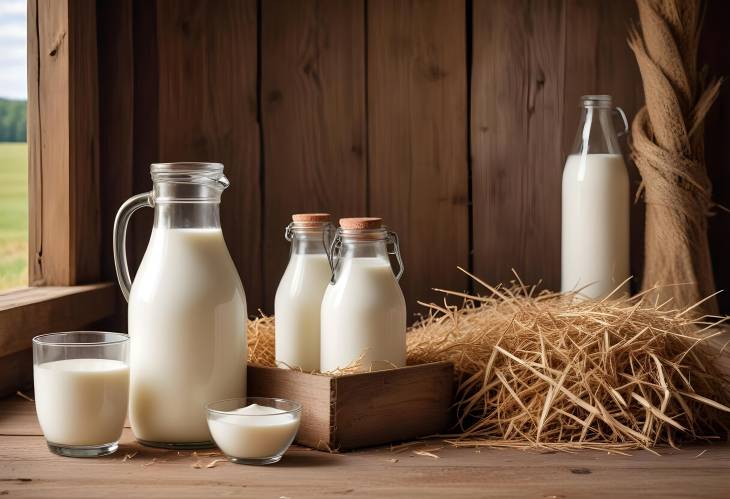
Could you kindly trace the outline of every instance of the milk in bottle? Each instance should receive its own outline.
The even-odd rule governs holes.
[[[275,298],[275,357],[277,366],[284,368],[297,368],[306,371],[318,370],[320,366],[320,311],[323,295],[332,275],[326,250],[332,230],[329,221],[330,215],[325,213],[293,214],[292,223],[287,226],[284,237],[292,243],[290,259],[277,290]]]
[[[573,152],[567,158],[562,179],[562,245],[561,288],[564,292],[577,291],[580,296],[598,299],[605,297],[615,290],[619,293],[628,291],[629,261],[629,179],[616,134],[613,127],[613,119],[616,112],[626,120],[620,108],[613,109],[610,96],[584,96],[582,118]]]
[[[405,301],[398,282],[403,270],[397,236],[385,228],[380,218],[350,218],[341,220],[330,254],[333,270],[332,282],[327,286],[321,308],[321,371],[347,369],[356,373],[404,366],[406,353],[405,337],[406,325],[406,310]],[[388,255],[390,251],[397,256],[400,267],[397,277],[393,273]]]
[[[152,164],[153,192],[133,197],[120,209],[115,226],[115,254],[120,284],[129,301],[130,367],[130,393],[129,416],[134,434],[143,444],[176,448],[210,446],[210,436],[206,420],[206,404],[217,400],[245,396],[246,348],[246,305],[244,291],[236,269],[228,251],[221,231],[218,208],[221,194],[228,184],[220,164],[195,163]],[[149,244],[131,289],[124,251],[124,232],[131,212],[142,206],[155,206],[155,220]]]

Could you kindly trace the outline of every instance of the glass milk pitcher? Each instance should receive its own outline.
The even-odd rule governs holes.
[[[321,307],[321,371],[333,371],[344,368],[354,372],[373,371],[405,366],[406,358],[406,307],[404,297],[398,282],[403,272],[403,267],[397,235],[385,227],[380,218],[347,218],[341,220],[330,250],[332,278],[325,292]],[[400,268],[395,275],[389,259],[390,254],[395,255]]]
[[[576,291],[583,297],[598,299],[604,298],[615,290],[619,294],[628,290],[629,264],[629,178],[613,123],[617,116],[622,118],[625,132],[629,130],[625,115],[621,109],[613,107],[611,97],[607,95],[582,96],[582,115],[572,153],[567,157],[562,178],[562,247],[561,288],[563,292]]]
[[[130,361],[130,394],[129,415],[134,435],[142,444],[170,448],[195,448],[212,446],[206,420],[206,404],[217,400],[246,396],[245,380],[247,352],[246,331],[247,312],[244,290],[222,235],[219,217],[220,195],[229,184],[223,173],[223,165],[215,163],[165,163],[150,165],[154,191],[130,198],[118,211],[114,229],[114,257],[119,284],[128,302],[128,323],[131,340]],[[147,206],[155,209],[154,225],[146,252],[133,283],[128,269],[125,248],[125,234],[129,219],[134,211]]]

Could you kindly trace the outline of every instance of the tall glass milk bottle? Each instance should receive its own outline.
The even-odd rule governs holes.
[[[398,282],[403,272],[403,267],[397,235],[386,228],[380,218],[347,218],[341,220],[330,250],[330,258],[332,269],[332,279],[326,290],[321,307],[321,371],[332,371],[346,369],[353,372],[364,372],[405,366],[406,356],[406,309],[404,297]],[[400,266],[395,276],[390,262],[389,253],[395,255]]]
[[[223,165],[212,163],[168,163],[151,165],[153,191],[130,198],[118,211],[114,231],[114,254],[118,280],[128,303],[128,323],[131,340],[130,361],[130,396],[129,415],[134,435],[142,444],[171,448],[192,448],[211,446],[211,439],[206,421],[206,404],[217,400],[245,396],[247,311],[244,290],[222,234],[219,217],[219,205],[222,192],[229,184],[223,173]],[[127,264],[125,250],[125,232],[130,217],[134,211],[144,206],[155,207],[154,225],[146,252],[132,284]]]
[[[614,120],[618,115],[623,119],[624,133],[629,129],[623,110],[613,107],[611,97],[606,95],[582,96],[582,114],[572,153],[567,157],[562,178],[562,249],[561,288],[562,292],[577,291],[580,296],[598,299],[604,298],[616,290],[616,295],[628,291],[629,265],[629,178],[614,127]]]
[[[290,259],[277,290],[275,298],[275,357],[277,365],[284,368],[297,368],[306,371],[320,370],[320,310],[323,296],[331,277],[327,249],[333,228],[330,222],[330,215],[326,213],[294,214],[291,222],[285,229],[285,239],[291,242]]]

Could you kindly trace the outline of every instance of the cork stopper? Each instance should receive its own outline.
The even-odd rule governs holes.
[[[300,214],[293,214],[291,219],[295,222],[329,222],[331,217],[330,213],[302,213]]]
[[[370,230],[382,228],[383,224],[382,218],[372,217],[360,217],[358,218],[343,218],[339,220],[340,225],[343,229],[352,230]]]

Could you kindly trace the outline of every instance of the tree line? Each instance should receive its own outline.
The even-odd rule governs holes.
[[[4,99],[0,98],[0,142],[27,142],[27,101]]]

